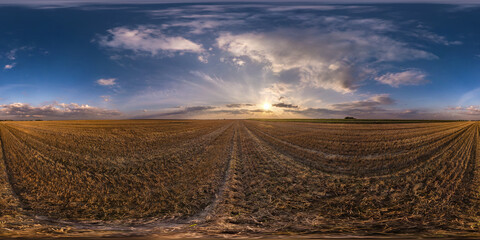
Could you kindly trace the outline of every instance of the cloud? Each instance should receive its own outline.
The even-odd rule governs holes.
[[[244,66],[246,62],[240,58],[232,58],[232,62],[239,66]]]
[[[286,83],[276,82],[265,88],[260,91],[260,94],[266,98],[265,100],[269,101],[273,101],[285,99],[285,96],[294,91],[295,88],[296,87],[289,83]]]
[[[365,100],[356,101],[345,103],[332,104],[334,110],[351,111],[369,111],[371,112],[381,110],[379,107],[383,105],[390,105],[396,102],[387,94],[378,94],[380,95],[375,95]]]
[[[17,55],[18,56],[20,52],[31,51],[35,48],[31,46],[22,46],[20,47],[14,48],[5,53],[5,57],[8,59],[13,61],[17,59]]]
[[[429,110],[421,109],[384,109],[380,108],[375,111],[366,112],[362,111],[357,111],[337,110],[326,108],[308,108],[306,109],[288,109],[284,111],[287,112],[298,115],[301,117],[320,118],[343,118],[347,116],[353,116],[357,118],[364,119],[423,119],[427,120],[432,119],[450,119],[452,120],[465,119],[464,115],[454,114],[447,114],[444,110],[437,112]],[[470,116],[471,119],[474,116]]]
[[[353,116],[361,118],[415,118],[415,114],[419,112],[418,110],[394,110],[385,108],[385,106],[393,105],[396,101],[387,94],[378,94],[362,100],[333,104],[329,106],[321,108],[305,108],[307,109],[294,108],[284,109],[284,112],[289,113],[301,114],[303,116],[318,118],[342,118],[346,116]]]
[[[221,87],[225,85],[226,84],[224,80],[215,76],[211,76],[202,72],[196,71],[191,71],[191,74],[209,83],[218,87]]]
[[[387,117],[405,117],[406,114],[400,114],[401,112],[397,110],[388,110],[383,107],[394,104],[396,102],[387,94],[380,94],[378,95],[374,95],[367,99],[349,102],[333,104],[330,106],[322,108],[308,108],[304,109],[296,108],[290,108],[284,109],[284,113],[291,113],[300,114],[304,116],[318,118],[342,118],[345,116],[352,116],[364,118],[373,118],[378,117],[382,118]]]
[[[156,55],[160,53],[170,54],[173,53],[182,53],[186,52],[201,53],[205,51],[201,45],[179,36],[167,36],[159,29],[154,27],[140,26],[136,28],[119,27],[108,30],[108,34],[105,36],[100,36],[99,41],[100,45],[116,49],[131,50],[135,52],[141,52],[148,53],[152,55]]]
[[[382,107],[386,105],[391,105],[395,103],[395,100],[391,98],[388,94],[378,94],[380,95],[375,95],[363,100],[354,101],[334,104],[328,107],[322,108],[312,108],[293,110],[287,109],[283,111],[287,112],[300,113],[309,116],[333,116],[337,117],[345,115],[366,116],[373,116],[377,114],[390,112]]]
[[[429,81],[425,79],[426,75],[423,71],[417,70],[413,69],[415,70],[408,70],[403,72],[395,73],[388,73],[384,75],[375,78],[378,82],[389,85],[393,87],[398,87],[402,85],[418,85],[423,84],[429,82]]]
[[[359,22],[354,22],[340,18],[335,18],[339,23],[329,25],[347,25],[351,27],[343,30],[333,29],[320,30],[316,29],[283,29],[272,32],[258,33],[245,33],[241,34],[223,33],[217,38],[217,46],[221,49],[236,57],[247,57],[255,63],[262,64],[275,74],[279,75],[286,72],[293,72],[298,76],[290,81],[298,80],[304,86],[328,89],[344,93],[357,89],[360,83],[374,72],[372,66],[388,62],[396,62],[417,59],[436,59],[435,55],[422,50],[413,48],[404,43],[382,34],[383,30],[377,30],[373,27],[375,20],[360,24],[372,26],[372,28],[358,27]]]
[[[104,102],[110,102],[111,100],[111,96],[105,95],[104,96],[100,96]]]
[[[185,107],[179,110],[176,110],[153,114],[136,116],[135,118],[143,118],[147,119],[160,118],[182,118],[191,117],[193,113],[194,114],[197,114],[211,110],[216,108],[212,106],[195,106],[193,107]]]
[[[185,119],[196,118],[201,119],[224,118],[240,118],[263,117],[270,116],[268,117],[276,116],[274,111],[269,110],[259,109],[253,104],[227,104],[226,108],[219,106],[205,106],[183,107],[179,107],[175,109],[163,110],[160,112],[147,114],[143,114],[133,117],[136,119]],[[145,113],[148,111],[143,111]]]
[[[8,64],[4,66],[4,70],[5,68],[6,70],[14,68],[16,64],[14,63],[10,64]]]
[[[284,108],[298,108],[298,106],[297,105],[282,103],[275,103],[277,104],[272,104],[273,107]]]
[[[420,38],[439,44],[447,46],[452,45],[459,45],[463,44],[462,42],[457,40],[455,41],[448,41],[445,37],[429,31],[424,29],[420,29],[410,33],[413,36]]]
[[[87,105],[82,105],[74,103],[67,104],[65,103],[56,103],[40,106],[33,106],[27,103],[14,103],[8,104],[0,105],[0,116],[2,117],[16,119],[92,119],[115,118],[121,116],[120,111],[99,108]]]
[[[189,33],[194,34],[202,34],[207,32],[207,30],[215,29],[222,26],[229,26],[237,24],[241,24],[246,23],[242,20],[229,20],[221,19],[223,20],[212,19],[208,19],[196,18],[192,21],[179,21],[171,23],[162,24],[162,28],[164,29],[176,27],[184,27],[190,29]]]
[[[286,11],[291,11],[306,10],[313,11],[311,10],[322,11],[338,10],[351,9],[361,8],[365,8],[368,6],[351,6],[331,5],[305,5],[301,6],[281,6],[268,8],[269,11],[281,12]]]
[[[0,5],[23,5],[35,7],[71,7],[95,4],[130,4],[128,5],[137,4],[151,4],[174,3],[214,3],[212,2],[222,3],[229,2],[238,3],[238,0],[165,0],[138,0],[134,1],[128,0],[1,0]],[[450,4],[459,4],[457,5],[465,4],[478,5],[478,0],[460,0],[453,2],[450,0],[392,0],[388,3],[427,3]],[[305,0],[301,2],[310,3],[337,4],[344,4],[375,3],[385,3],[385,0],[313,0]],[[291,0],[265,0],[264,3],[279,3],[277,2],[291,3]],[[259,1],[250,0],[246,0],[242,2],[250,2],[254,3]]]
[[[458,113],[456,114],[475,116],[480,116],[480,106],[470,105],[472,106],[464,107],[460,106],[456,107],[448,107],[446,110],[454,112]]]
[[[198,55],[198,60],[203,63],[208,63],[208,59],[204,56],[200,55],[199,57]]]
[[[251,107],[256,105],[253,104],[226,104],[228,105],[224,105],[228,108],[236,108],[247,107]]]
[[[4,57],[12,62],[12,63],[4,65],[4,68],[5,70],[12,69],[15,67],[18,61],[18,57],[19,53],[24,52],[32,51],[34,48],[35,47],[27,46],[24,46],[20,47],[11,49],[5,53],[1,54],[0,53],[0,58]]]
[[[113,86],[117,84],[116,81],[118,79],[114,78],[102,79],[104,78],[100,79],[99,79],[95,82],[98,84],[102,86]]]
[[[6,57],[10,60],[16,60],[16,55],[19,50],[23,50],[20,48],[15,48],[11,50],[6,54]]]

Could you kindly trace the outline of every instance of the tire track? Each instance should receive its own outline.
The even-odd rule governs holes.
[[[238,121],[233,124],[234,129],[234,133],[230,142],[230,152],[224,176],[220,185],[217,192],[214,197],[211,204],[206,207],[203,211],[199,213],[195,216],[188,221],[194,223],[199,223],[208,221],[213,219],[217,215],[219,214],[219,206],[225,199],[226,192],[233,178],[234,170],[238,160],[238,132]]]

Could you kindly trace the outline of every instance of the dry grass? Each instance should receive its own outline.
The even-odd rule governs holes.
[[[339,233],[369,234],[373,233],[478,232],[480,211],[478,139],[479,124],[475,122],[450,122],[395,124],[327,124],[323,123],[244,121],[156,121],[138,120],[132,121],[88,121],[10,122],[0,123],[0,129],[3,151],[0,161],[0,216],[26,215],[68,220],[115,220],[119,223],[134,220],[139,224],[148,219],[175,222],[201,221],[202,225],[194,231],[232,232],[245,231]]]

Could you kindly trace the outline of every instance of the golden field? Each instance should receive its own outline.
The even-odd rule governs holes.
[[[154,234],[158,232],[190,232],[210,234],[398,234],[453,234],[472,235],[479,231],[480,209],[479,122],[433,122],[373,124],[321,123],[243,120],[120,120],[116,121],[82,121],[0,122],[1,149],[0,172],[0,236],[34,235],[43,236],[77,236],[85,232],[89,234],[134,233]]]

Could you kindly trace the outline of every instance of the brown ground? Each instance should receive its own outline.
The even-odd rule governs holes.
[[[179,238],[199,237],[262,238],[399,237],[479,236],[479,165],[478,146],[479,122],[384,124],[339,124],[254,121],[250,120],[186,121],[134,120],[128,121],[85,121],[9,122],[0,123],[1,148],[0,167],[0,237],[96,237]]]

